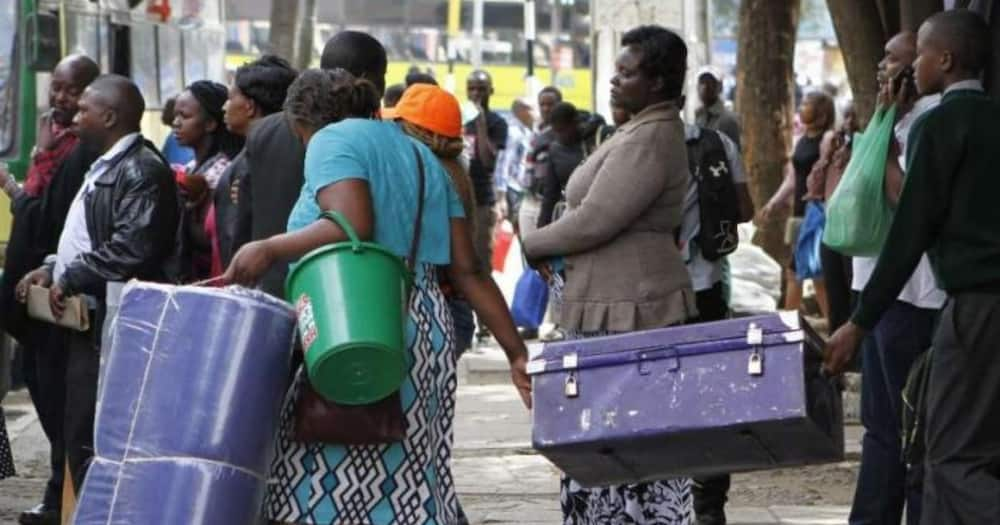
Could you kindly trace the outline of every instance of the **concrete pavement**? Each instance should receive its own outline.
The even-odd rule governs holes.
[[[455,430],[456,436],[454,470],[458,492],[472,523],[513,525],[518,524],[551,525],[560,523],[559,496],[559,471],[530,449],[530,417],[508,384],[468,384],[460,383]],[[781,480],[758,474],[742,474],[734,477],[734,505],[728,511],[730,525],[781,524],[818,525],[846,523],[849,495],[852,490],[857,462],[847,461],[842,465],[803,468],[804,478],[796,478],[795,468],[784,472]],[[824,483],[840,484],[836,505],[796,505],[799,501],[787,501],[789,485],[800,484],[816,485],[817,491],[830,490]],[[848,426],[846,445],[853,457],[859,453],[860,427]]]
[[[560,522],[559,497],[559,471],[530,448],[530,418],[504,374],[493,375],[504,380],[472,385],[466,372],[460,384],[457,410],[454,473],[460,497],[472,523],[499,525],[554,525]],[[749,525],[779,524],[820,525],[845,523],[857,462],[849,461],[842,464],[735,476],[729,523]],[[20,478],[0,482],[0,524],[14,523],[17,512],[36,503],[44,485],[47,444],[30,403],[22,392],[10,396],[4,403]],[[859,427],[848,426],[847,446],[852,455],[858,454]]]

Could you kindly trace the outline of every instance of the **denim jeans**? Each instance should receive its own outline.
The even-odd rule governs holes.
[[[901,523],[904,505],[907,509],[907,524],[914,525],[919,524],[921,501],[921,488],[908,483],[907,468],[901,453],[901,419],[902,391],[913,363],[931,344],[938,311],[918,308],[907,303],[896,301],[885,314],[863,345],[862,372],[862,422],[865,428],[862,444],[862,456],[858,482],[849,521],[850,525],[895,525]]]

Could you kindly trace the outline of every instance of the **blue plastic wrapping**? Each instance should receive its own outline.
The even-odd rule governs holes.
[[[294,312],[288,305],[257,292],[236,288],[216,289],[132,283],[127,286],[103,352],[102,373],[96,416],[95,457],[87,476],[73,522],[77,525],[200,525],[255,523],[266,486],[273,437],[277,427],[280,404],[290,377],[289,363],[295,327]]]

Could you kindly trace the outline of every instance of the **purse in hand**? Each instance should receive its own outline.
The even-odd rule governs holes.
[[[362,405],[345,405],[326,400],[311,387],[306,373],[295,409],[294,439],[301,442],[347,445],[385,444],[402,441],[405,437],[407,425],[400,395],[398,391],[385,398],[374,403]],[[417,210],[414,235],[407,262],[409,272],[413,274],[420,240],[425,188],[424,165],[418,149],[413,146],[418,165],[418,187]]]
[[[73,296],[65,299],[65,311],[60,319],[56,319],[51,311],[49,300],[49,288],[35,285],[30,285],[27,301],[28,317],[73,330],[81,332],[87,332],[90,328],[88,307],[81,296]]]

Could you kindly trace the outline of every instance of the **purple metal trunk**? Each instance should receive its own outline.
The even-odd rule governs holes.
[[[598,486],[841,461],[844,455],[843,418],[839,384],[820,375],[822,341],[792,312],[548,344],[540,357],[528,364],[534,386],[533,447],[583,486]]]

